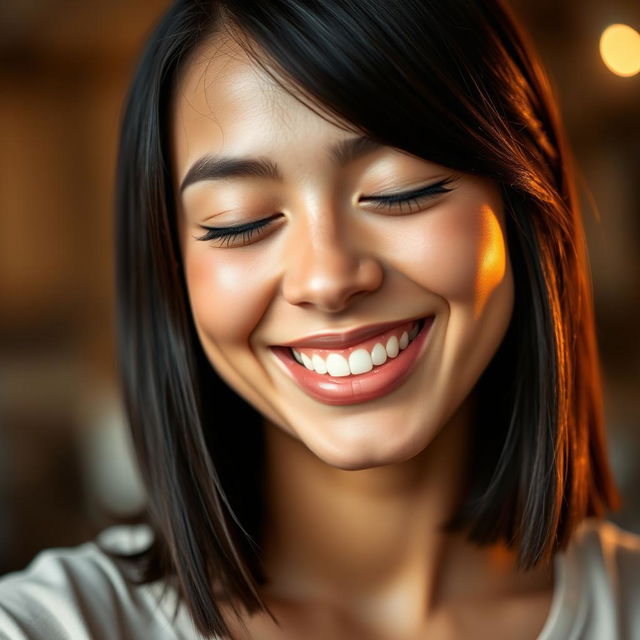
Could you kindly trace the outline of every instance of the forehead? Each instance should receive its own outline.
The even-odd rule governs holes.
[[[183,69],[175,89],[172,107],[172,140],[174,165],[179,169],[204,153],[226,153],[236,155],[263,153],[273,154],[285,149],[288,154],[295,153],[296,142],[300,145],[302,135],[307,148],[316,141],[324,147],[333,140],[354,135],[346,130],[328,122],[303,104],[283,88],[249,56],[235,40],[226,36],[218,36],[197,48]]]

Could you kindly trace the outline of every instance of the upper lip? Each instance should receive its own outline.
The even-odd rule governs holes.
[[[283,346],[305,348],[338,349],[351,347],[361,342],[402,324],[418,320],[416,319],[404,319],[389,322],[372,324],[350,330],[343,332],[327,332],[313,335],[289,342]]]

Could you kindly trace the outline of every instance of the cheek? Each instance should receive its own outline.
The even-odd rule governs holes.
[[[405,260],[411,260],[415,266],[412,277],[425,288],[443,297],[451,303],[471,304],[475,313],[481,312],[493,292],[505,279],[507,267],[507,252],[504,234],[498,215],[489,205],[473,208],[459,207],[442,211],[442,215],[426,216],[420,228],[405,239],[401,250]]]
[[[212,366],[231,388],[260,411],[274,420],[278,419],[265,403],[264,398],[247,379],[246,372],[255,366],[251,349],[247,348],[251,334],[264,314],[272,292],[268,279],[258,277],[262,272],[255,263],[249,252],[235,249],[217,251],[209,246],[203,248],[196,246],[183,250],[183,259],[188,292],[195,326],[202,346]]]
[[[246,343],[251,332],[263,314],[269,297],[269,287],[258,276],[260,270],[256,269],[249,253],[241,250],[215,250],[210,247],[188,249],[184,255],[185,272],[191,307],[197,329],[208,341],[218,345]]]
[[[469,242],[474,247],[469,267],[474,269],[474,276],[471,281],[470,289],[467,293],[474,297],[474,311],[478,314],[486,307],[492,293],[506,280],[507,262],[507,253],[506,242],[503,230],[497,215],[489,206],[485,205],[479,211],[470,230],[472,238]]]

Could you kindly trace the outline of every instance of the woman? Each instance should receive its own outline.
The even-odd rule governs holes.
[[[149,498],[150,544],[129,539],[144,530],[120,529],[120,554],[111,541],[43,553],[26,572],[5,578],[0,587],[0,628],[11,638],[385,638],[615,638],[640,634],[631,603],[640,594],[633,572],[640,568],[640,541],[602,519],[618,502],[606,460],[594,322],[583,234],[567,151],[543,73],[509,14],[498,2],[397,3],[386,0],[271,0],[260,2],[179,0],[169,9],[147,46],[131,91],[123,125],[119,166],[118,233],[119,345],[128,415]]]

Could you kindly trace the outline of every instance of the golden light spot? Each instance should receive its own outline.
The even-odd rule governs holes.
[[[475,307],[477,314],[481,311],[490,295],[504,278],[506,269],[506,244],[503,231],[495,212],[489,206],[485,205],[482,212],[482,238],[479,253],[481,264],[479,265],[476,289],[478,293]]]
[[[630,26],[622,24],[613,24],[606,28],[600,37],[599,48],[604,64],[615,74],[624,77],[630,77],[640,72],[640,34]]]

